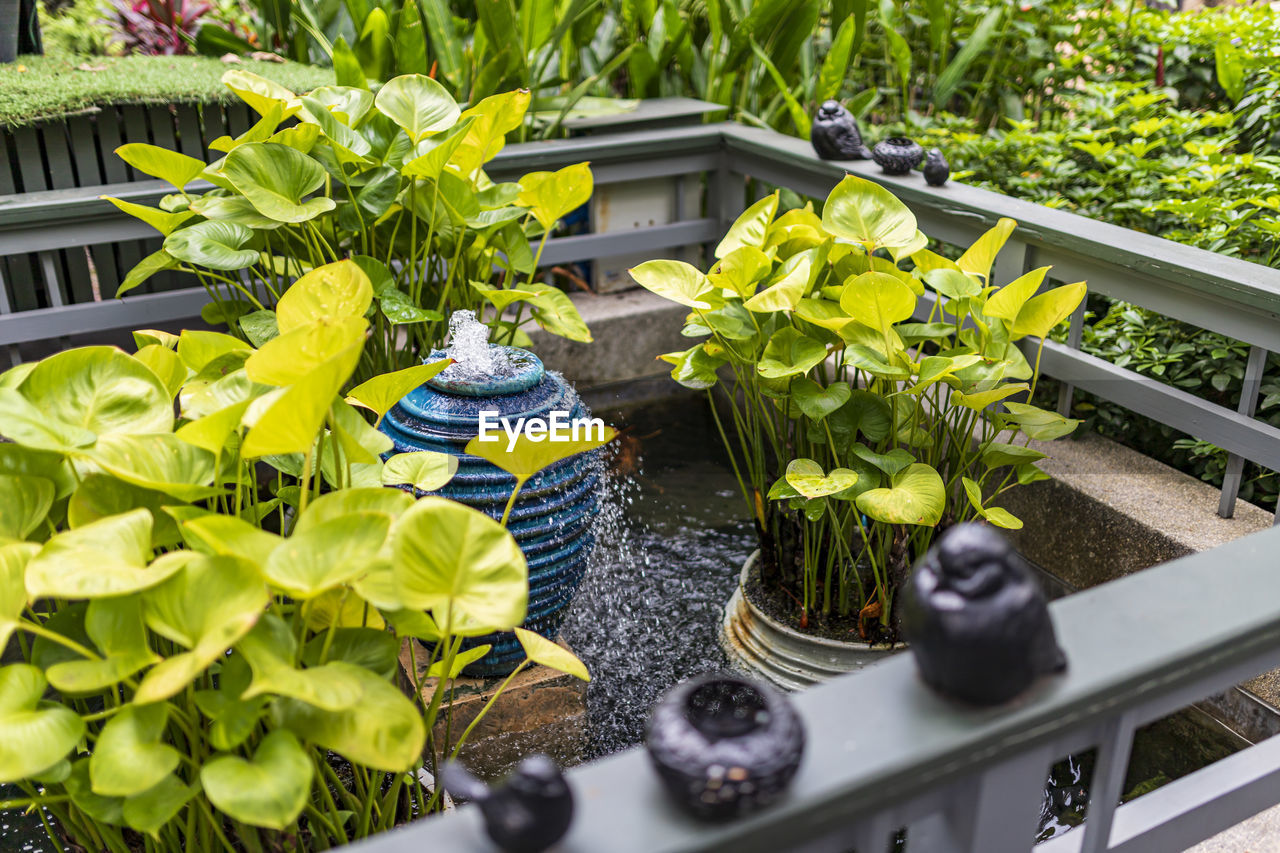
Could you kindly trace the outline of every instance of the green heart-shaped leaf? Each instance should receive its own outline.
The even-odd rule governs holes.
[[[890,487],[871,490],[860,495],[856,502],[857,508],[874,520],[892,524],[906,524],[926,526],[934,526],[940,521],[945,507],[945,486],[937,471],[930,466],[922,463],[916,463],[908,466],[892,477]]]
[[[386,82],[379,90],[375,100],[375,108],[400,126],[415,144],[430,135],[452,127],[458,122],[461,112],[456,103],[445,88],[435,80],[422,74],[411,74],[396,77]]]
[[[200,772],[201,783],[212,804],[235,820],[254,826],[283,830],[295,821],[306,805],[313,774],[313,765],[294,734],[283,730],[274,730],[265,736],[249,761],[235,755],[220,755],[206,762]]]
[[[178,766],[181,756],[175,748],[163,742],[168,715],[168,706],[164,704],[130,705],[109,719],[100,733],[89,761],[89,773],[93,792],[100,796],[126,797],[143,792],[159,783]]]
[[[872,271],[861,274],[845,285],[840,300],[841,307],[852,319],[884,334],[888,333],[892,325],[911,317],[916,305],[916,296],[909,286],[896,277],[886,273]]]
[[[360,405],[374,412],[379,422],[390,409],[410,392],[424,384],[448,366],[452,360],[444,359],[377,376],[351,389],[346,400],[353,405]]]
[[[906,206],[885,188],[871,181],[848,174],[832,191],[823,207],[822,222],[827,231],[837,237],[860,244],[870,251],[879,247],[898,247],[912,245],[917,231],[916,218]]]
[[[801,458],[793,460],[787,466],[785,477],[787,483],[801,495],[810,499],[833,495],[855,486],[858,480],[858,473],[846,468],[837,468],[825,475],[821,466],[813,460]]]
[[[526,560],[513,538],[501,525],[479,511],[438,497],[423,497],[401,517],[393,534],[393,571],[400,598],[408,608],[435,611],[438,622],[451,617],[454,623],[447,628],[452,633],[484,634],[494,630],[509,630],[524,622],[528,592]]]
[[[74,599],[121,595],[139,591],[157,585],[169,577],[176,569],[161,565],[150,565],[152,517],[148,510],[140,508],[124,514],[110,517],[61,533],[49,540],[27,566],[25,581],[30,598],[47,597]]]
[[[588,163],[579,163],[562,168],[555,172],[533,172],[520,177],[521,191],[516,204],[529,208],[543,228],[550,231],[558,220],[587,203],[593,190],[593,177]]]
[[[53,482],[45,478],[26,475],[12,475],[0,474],[0,538],[23,540],[44,522],[55,498],[56,488]]]
[[[430,451],[417,451],[396,454],[387,459],[382,474],[382,482],[387,486],[408,485],[421,492],[434,492],[450,481],[457,471],[458,463],[457,457],[447,454]]]
[[[335,208],[335,201],[323,196],[303,200],[323,185],[327,174],[319,162],[292,148],[272,143],[248,143],[237,148],[227,155],[221,170],[227,181],[263,215],[277,222],[298,223],[307,221]]]
[[[847,384],[838,382],[824,388],[816,382],[806,377],[801,377],[792,382],[791,392],[796,404],[805,415],[815,421],[820,421],[840,408],[851,398],[851,388]]]
[[[192,157],[158,146],[145,143],[131,143],[118,147],[115,151],[116,155],[138,171],[168,182],[180,191],[193,181],[205,169],[205,163]]]
[[[281,297],[276,307],[277,328],[282,335],[322,320],[339,320],[364,317],[373,299],[373,289],[370,279],[360,266],[350,260],[343,260],[313,269],[297,279]]]
[[[45,678],[37,667],[25,664],[15,664],[0,668],[0,783],[12,783],[27,780],[48,770],[62,761],[84,736],[85,724],[71,708],[60,706],[39,707],[47,684]]]
[[[253,240],[254,232],[243,225],[227,221],[203,221],[175,231],[164,240],[164,251],[173,258],[197,266],[220,270],[239,270],[258,262],[259,252],[246,246]]]
[[[823,343],[807,336],[790,326],[785,326],[774,333],[767,345],[757,367],[759,374],[767,378],[776,379],[802,374],[818,364],[827,356],[827,349]]]
[[[590,675],[585,665],[579,658],[566,648],[543,637],[534,632],[521,628],[516,628],[515,632],[529,660],[555,670],[571,675],[584,681],[591,681]]]
[[[778,209],[780,194],[777,191],[756,202],[745,210],[730,228],[713,253],[717,259],[723,259],[744,246],[759,249],[764,247],[768,228]]]
[[[48,418],[86,430],[99,435],[171,432],[173,425],[172,397],[165,386],[147,366],[114,347],[96,346],[68,350],[42,360],[28,375],[19,388],[20,393]]]
[[[638,284],[656,294],[683,306],[696,309],[710,309],[712,304],[699,298],[713,287],[711,282],[696,268],[682,261],[668,260],[653,260],[641,264],[629,270],[630,275]]]
[[[290,537],[274,550],[263,567],[264,575],[273,585],[294,597],[302,599],[309,598],[348,582],[366,571],[369,563],[382,546],[389,531],[391,519],[385,514],[362,512],[338,517]]]

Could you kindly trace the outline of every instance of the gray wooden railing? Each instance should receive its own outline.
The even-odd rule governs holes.
[[[561,853],[675,853],[681,851],[888,853],[894,832],[905,827],[908,853],[1176,853],[1280,801],[1280,738],[1269,739],[1118,806],[1135,729],[1280,663],[1280,573],[1276,569],[1280,530],[1272,529],[1060,599],[1050,607],[1070,669],[1007,707],[980,711],[941,699],[920,684],[910,655],[902,655],[794,696],[809,735],[806,754],[787,798],[766,811],[723,825],[697,823],[669,804],[644,753],[638,748],[569,772],[578,811]],[[1084,826],[1035,844],[1044,781],[1055,760],[1092,748],[1097,750]],[[360,853],[408,853],[427,850],[473,853],[491,851],[475,808],[464,807],[443,817],[424,820],[352,848]]]
[[[1046,374],[1064,382],[1058,408],[1066,413],[1075,389],[1085,390],[1232,453],[1218,513],[1230,517],[1238,494],[1243,460],[1280,471],[1280,430],[1254,417],[1267,352],[1280,350],[1280,271],[956,183],[932,189],[915,174],[890,178],[871,163],[835,163],[818,160],[805,142],[771,132],[726,123],[508,146],[491,165],[494,177],[508,179],[533,169],[550,169],[589,159],[599,185],[644,182],[667,188],[674,177],[678,200],[683,201],[680,181],[706,182],[706,211],[677,208],[676,222],[627,231],[562,237],[550,241],[543,259],[549,264],[647,253],[655,257],[692,244],[713,244],[745,205],[747,178],[822,200],[846,170],[883,183],[912,207],[924,232],[945,242],[966,246],[1003,216],[1020,223],[997,262],[996,279],[1004,282],[1035,266],[1052,265],[1055,280],[1086,280],[1092,290],[1248,343],[1252,347],[1241,396],[1234,408],[1221,405],[1079,351],[1084,308],[1073,317],[1066,343],[1049,342],[1041,364]],[[166,191],[160,182],[142,180],[122,186],[59,189],[0,197],[0,259],[35,258],[39,262],[14,274],[0,266],[0,347],[13,359],[37,355],[68,336],[110,336],[124,329],[184,322],[195,316],[207,298],[203,290],[191,288],[111,299],[115,284],[101,277],[97,302],[58,261],[85,246],[115,248],[152,236],[149,229],[96,197],[106,191],[139,203],[155,203]]]

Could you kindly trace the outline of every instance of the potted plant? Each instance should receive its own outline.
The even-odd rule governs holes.
[[[779,214],[779,193],[765,197],[742,214],[715,251],[716,260],[707,273],[678,261],[652,260],[631,271],[645,288],[689,308],[683,334],[702,340],[687,350],[664,356],[677,383],[708,392],[761,548],[745,568],[739,596],[726,618],[730,643],[779,683],[792,687],[862,664],[874,648],[890,648],[900,639],[894,598],[907,572],[943,526],[976,517],[1006,528],[1023,524],[996,503],[1007,489],[1046,477],[1034,464],[1045,455],[1027,444],[1068,434],[1077,423],[1028,403],[1038,376],[1040,348],[1030,364],[1016,342],[1026,337],[1040,342],[1077,307],[1086,292],[1082,282],[1038,293],[1049,269],[1037,269],[1001,286],[990,280],[992,263],[1016,223],[1003,219],[954,261],[932,251],[909,209],[879,184],[849,175],[834,188],[818,215],[810,205]]]
[[[374,92],[354,86],[324,86],[302,96],[242,69],[225,73],[224,83],[262,116],[258,123],[240,137],[215,140],[210,147],[226,154],[210,163],[142,142],[122,146],[117,153],[137,170],[168,182],[176,189],[155,208],[109,198],[117,207],[156,228],[165,238],[162,249],[137,264],[116,292],[122,296],[162,269],[177,269],[195,274],[213,299],[202,315],[247,342],[263,344],[278,333],[277,304],[293,281],[316,267],[349,256],[373,285],[373,334],[355,374],[360,380],[413,365],[443,341],[446,315],[457,308],[486,312],[495,342],[527,344],[520,325],[531,320],[552,333],[588,342],[591,334],[567,295],[537,278],[540,252],[561,217],[588,201],[594,183],[587,163],[526,175],[514,183],[492,183],[483,168],[503,147],[507,133],[523,125],[530,94],[522,89],[486,98],[463,111],[436,80],[419,74],[394,77]],[[191,188],[200,179],[214,188],[198,193]]]
[[[441,761],[455,755],[472,729],[439,736],[434,722],[447,712],[457,672],[488,647],[462,652],[464,640],[496,630],[517,630],[528,663],[539,662],[587,678],[586,669],[569,652],[519,627],[528,604],[527,565],[513,537],[498,523],[472,508],[434,496],[419,499],[385,484],[434,489],[452,477],[451,457],[424,451],[381,458],[392,442],[361,418],[352,401],[381,415],[406,392],[444,368],[447,362],[416,366],[347,388],[365,345],[374,286],[356,263],[320,265],[298,279],[276,304],[280,335],[259,348],[217,331],[136,332],[137,353],[102,346],[74,349],[0,373],[0,644],[12,641],[21,661],[0,667],[0,738],[22,746],[0,754],[0,780],[21,790],[4,808],[36,808],[58,849],[61,836],[81,849],[108,851],[322,849],[349,842],[440,807],[442,794],[422,783]],[[397,687],[398,653],[410,637],[431,643],[427,670],[438,687],[407,696]]]

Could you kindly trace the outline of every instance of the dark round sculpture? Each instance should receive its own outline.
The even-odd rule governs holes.
[[[441,780],[451,796],[475,803],[483,815],[487,832],[498,848],[506,853],[541,853],[554,845],[568,832],[574,813],[574,800],[572,790],[558,765],[548,756],[539,754],[523,759],[500,784],[491,787],[454,760],[442,765]]]
[[[917,166],[923,156],[923,149],[917,142],[904,137],[890,137],[876,144],[872,151],[872,159],[889,175],[905,175]]]
[[[872,153],[864,143],[855,118],[848,110],[837,101],[829,99],[822,104],[811,128],[810,139],[812,146],[819,157],[825,160],[864,160],[871,159]]]
[[[694,816],[706,820],[725,820],[765,807],[780,798],[799,767],[806,742],[802,723],[787,697],[761,682],[729,675],[713,675],[694,678],[676,686],[653,709],[646,729],[646,749],[671,797]]]
[[[1040,676],[1065,670],[1067,661],[1057,641],[1044,596],[1030,569],[1003,536],[987,525],[964,523],[948,529],[918,563],[907,585],[903,616],[904,629],[922,679],[941,694],[975,705],[987,706],[1005,703],[1027,690]]]
[[[939,148],[933,148],[928,151],[925,160],[925,164],[922,170],[926,183],[932,186],[939,187],[946,183],[950,175],[949,164]]]

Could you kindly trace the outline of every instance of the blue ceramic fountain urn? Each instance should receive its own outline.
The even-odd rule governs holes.
[[[551,411],[568,411],[570,420],[590,416],[575,390],[559,374],[545,371],[541,360],[528,350],[488,344],[492,360],[502,368],[487,376],[458,371],[455,364],[403,398],[385,417],[379,429],[393,440],[395,453],[426,450],[448,453],[459,458],[458,472],[446,486],[432,493],[469,505],[499,521],[516,482],[512,476],[484,460],[464,453],[465,445],[479,433],[480,413],[496,411],[514,424],[520,417],[549,419]],[[529,600],[525,628],[555,639],[566,609],[581,582],[595,541],[590,527],[596,510],[601,467],[598,451],[590,451],[556,463],[530,479],[523,487],[508,519],[508,527],[526,556],[529,574]],[[487,643],[494,647],[486,656],[463,671],[470,676],[508,675],[525,657],[514,633],[505,632],[467,640],[464,649]],[[430,362],[456,354],[436,351],[425,360]]]

